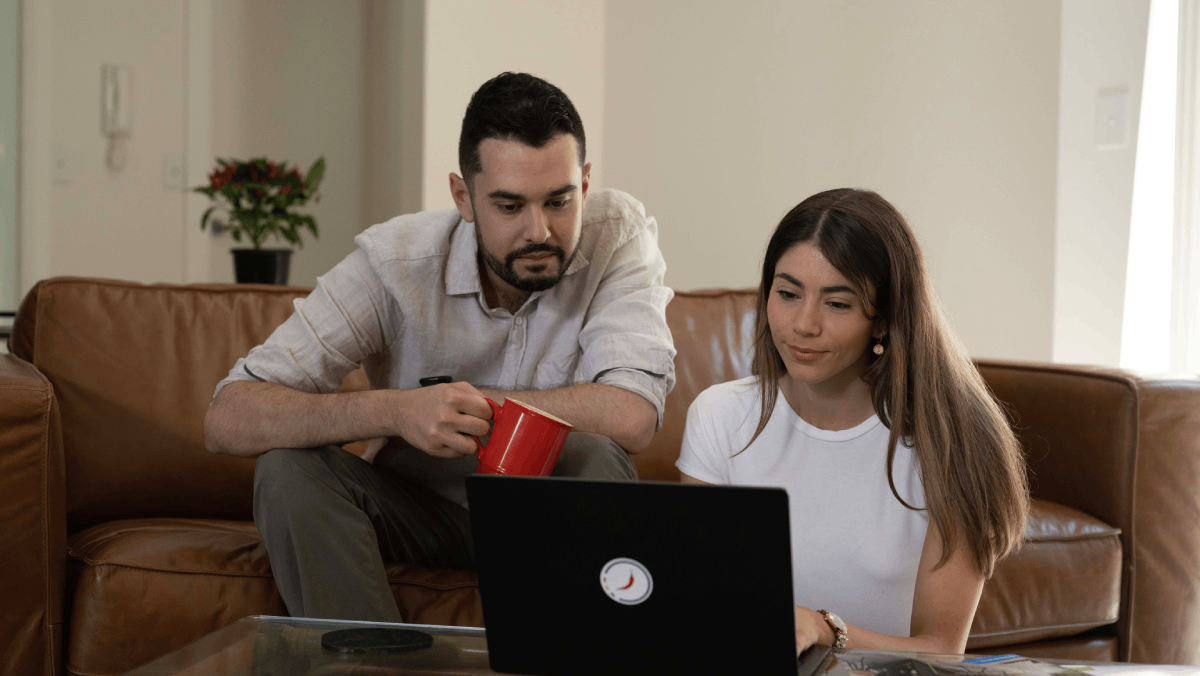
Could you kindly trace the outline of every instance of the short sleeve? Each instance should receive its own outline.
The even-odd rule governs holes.
[[[731,483],[727,460],[732,450],[718,448],[714,426],[720,418],[713,415],[708,396],[709,390],[699,396],[689,408],[683,438],[680,456],[675,465],[682,473],[709,484],[727,485]]]

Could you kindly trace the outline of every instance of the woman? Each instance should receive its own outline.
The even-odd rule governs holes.
[[[962,654],[982,588],[997,561],[1018,547],[1027,514],[1028,496],[1023,456],[1001,410],[943,318],[912,231],[896,209],[873,191],[839,189],[811,196],[786,215],[775,230],[765,254],[759,293],[752,377],[708,388],[690,407],[679,466],[685,483],[779,486],[788,489],[791,517],[797,650],[816,643],[840,649],[863,648]]]

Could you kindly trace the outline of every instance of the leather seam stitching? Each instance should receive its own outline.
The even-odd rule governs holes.
[[[1048,537],[1028,538],[1024,540],[1024,544],[1029,545],[1035,545],[1043,543],[1052,543],[1075,542],[1104,539],[1115,538],[1119,541],[1120,531],[1117,532],[1061,536],[1053,537]]]
[[[1035,633],[1041,631],[1057,629],[1070,629],[1093,628],[1115,623],[1120,617],[1109,620],[1095,621],[1067,624],[1045,625],[1038,627],[1034,627],[977,634],[970,634],[968,638],[988,638],[1024,634]]]
[[[133,564],[100,561],[86,557],[70,554],[70,558],[74,559],[94,568],[108,567],[121,568],[168,574],[249,578],[260,578],[274,579],[272,574],[245,573],[214,571],[186,570],[176,570]]]
[[[242,573],[213,571],[173,570],[133,564],[100,561],[86,557],[70,554],[70,558],[74,559],[94,568],[105,567],[125,568],[129,569],[168,574],[246,578],[259,579],[274,579],[272,574]],[[441,584],[403,580],[392,581],[388,580],[389,585],[408,586],[417,586],[442,590],[449,590],[469,588],[477,588],[479,583],[467,583]]]
[[[45,557],[44,578],[43,583],[44,587],[46,618],[43,628],[46,644],[46,656],[52,668],[55,666],[53,632],[50,622],[52,609],[52,589],[53,583],[50,577],[52,557],[49,533],[50,528],[49,517],[50,510],[49,483],[49,469],[48,456],[50,452],[50,428],[53,406],[53,387],[47,382],[49,391],[45,395],[44,417],[42,426],[41,451],[39,455],[39,468],[41,475],[42,523],[43,552]]]
[[[68,673],[74,676],[116,676],[116,673],[111,673],[85,672],[74,668],[68,663],[66,670]]]

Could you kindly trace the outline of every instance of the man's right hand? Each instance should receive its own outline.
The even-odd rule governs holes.
[[[492,410],[482,393],[468,383],[458,382],[403,391],[404,403],[399,422],[400,434],[408,443],[432,456],[452,459],[475,453],[477,445],[472,437],[489,434]]]

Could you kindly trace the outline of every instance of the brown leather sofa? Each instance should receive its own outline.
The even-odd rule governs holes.
[[[202,444],[202,419],[215,384],[235,361],[291,313],[291,301],[308,290],[261,286],[148,286],[114,281],[61,278],[42,281],[24,300],[17,317],[8,355],[0,356],[0,644],[3,676],[68,673],[83,676],[119,674],[249,614],[284,614],[251,513],[253,461],[208,454]],[[1158,663],[1200,664],[1200,381],[1194,376],[1149,376],[1117,370],[984,360],[977,365],[999,398],[1007,404],[1028,455],[1035,502],[1023,551],[1002,563],[985,588],[969,640],[971,651]],[[636,461],[643,479],[677,480],[676,460],[688,404],[706,386],[747,375],[753,294],[745,290],[678,293],[667,312],[678,350],[676,387],[668,400],[663,431]],[[478,625],[483,621],[474,574],[392,564],[388,571],[403,617],[418,623]],[[361,372],[348,377],[346,387],[365,387]]]

